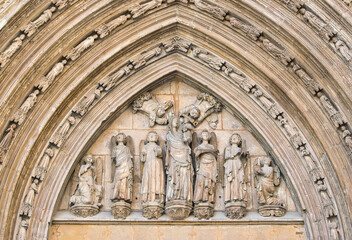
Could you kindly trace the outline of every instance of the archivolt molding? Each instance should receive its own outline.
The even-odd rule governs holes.
[[[280,0],[281,3],[285,5],[296,14],[297,14],[302,21],[306,22],[308,26],[312,28],[321,38],[324,41],[343,59],[352,71],[352,51],[350,45],[352,44],[348,44],[341,34],[339,34],[337,30],[328,23],[327,23],[320,17],[301,0]],[[349,2],[345,4],[350,4]]]
[[[243,91],[261,107],[276,124],[289,141],[300,157],[302,162],[311,175],[311,181],[315,184],[317,193],[321,198],[322,211],[326,219],[331,226],[340,226],[338,214],[335,201],[326,181],[324,174],[322,173],[320,164],[308,142],[298,127],[288,115],[268,93],[252,79],[246,76],[245,74],[232,64],[187,40],[179,37],[175,37],[167,41],[163,42],[144,52],[139,55],[132,58],[124,64],[108,75],[100,80],[94,88],[89,90],[78,102],[73,108],[70,115],[59,126],[50,139],[38,164],[32,173],[32,180],[37,186],[39,190],[46,174],[50,167],[46,164],[54,159],[59,150],[70,135],[73,130],[87,113],[91,109],[124,79],[131,76],[136,71],[168,55],[176,52],[184,55],[216,72],[229,80]],[[28,226],[28,222],[32,215],[35,198],[29,202],[25,197],[19,215],[21,219],[19,229]],[[331,228],[330,231],[338,231],[342,233],[342,229],[338,228]],[[33,191],[32,184],[28,191]],[[36,196],[40,193],[36,192]]]
[[[225,9],[201,0],[196,0],[192,1],[182,0],[181,3],[191,3],[200,10],[212,15],[216,19],[229,23],[232,28],[240,30],[244,34],[251,40],[259,43],[261,47],[295,74],[304,84],[312,95],[320,101],[321,106],[336,128],[345,145],[348,152],[352,152],[352,135],[350,125],[340,111],[336,103],[332,101],[328,94],[321,84],[311,77],[301,65],[298,60],[281,45],[271,40],[270,36],[262,31],[238,18],[232,13]],[[65,66],[70,62],[75,61],[84,51],[93,46],[98,37],[103,38],[107,36],[117,27],[126,23],[129,18],[133,19],[138,18],[151,10],[162,6],[164,0],[153,0],[148,2],[135,5],[128,10],[119,14],[118,17],[100,26],[89,36],[80,42],[58,62],[52,68],[33,89],[33,90],[22,104],[10,121],[9,126],[4,132],[2,141],[0,143],[0,165],[2,162],[11,144],[14,134],[19,125],[22,125],[32,107],[37,103],[38,95],[45,92],[59,74],[63,71]],[[26,26],[24,31],[29,37],[51,18],[52,13],[56,11],[56,7],[50,7],[37,19]],[[19,48],[26,35],[23,34],[14,40],[13,44],[2,54],[4,61],[4,65]],[[303,4],[299,1],[290,1],[284,3],[291,9],[299,11],[305,9]],[[318,25],[325,26],[320,28],[321,32],[324,36],[331,36],[336,37],[336,34],[331,35],[329,29],[325,23],[316,22]],[[67,5],[68,1],[61,1],[53,0],[53,4],[60,9]],[[176,1],[167,1],[167,5]],[[318,21],[316,17],[312,17],[313,21]],[[11,54],[6,58],[6,52]],[[313,16],[311,12],[307,15]]]

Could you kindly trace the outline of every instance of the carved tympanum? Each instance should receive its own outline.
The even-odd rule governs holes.
[[[237,219],[243,217],[246,211],[247,193],[247,182],[246,169],[248,153],[246,149],[245,142],[238,133],[234,133],[229,140],[230,145],[225,148],[224,157],[224,170],[225,168],[224,182],[225,188],[224,193],[225,209],[227,217],[234,219],[235,218]]]
[[[141,188],[141,197],[143,209],[143,216],[149,219],[154,218],[158,218],[162,215],[163,211],[163,207],[165,199],[165,177],[163,159],[163,152],[162,148],[158,145],[159,141],[159,137],[156,132],[153,131],[148,133],[147,140],[142,142],[141,157],[141,161],[144,165],[143,172]]]
[[[133,102],[132,107],[133,113],[137,113],[139,111],[148,116],[149,118],[149,126],[152,127],[156,124],[163,125],[164,125],[168,124],[170,116],[174,115],[172,109],[173,105],[173,101],[167,101],[161,104],[156,100],[155,96],[148,92],[146,92],[140,96]]]
[[[196,178],[194,196],[194,200],[193,200],[195,204],[194,209],[195,216],[201,219],[208,219],[214,215],[215,193],[216,189],[217,175],[217,159],[218,151],[217,147],[216,136],[214,133],[210,133],[206,130],[201,131],[201,144],[194,148],[194,152],[196,165]],[[197,141],[197,135],[198,134],[194,133],[195,136],[193,142],[194,146]]]
[[[111,138],[111,147],[112,145],[111,154],[111,158],[115,164],[114,180],[114,185],[113,192],[111,198],[113,203],[112,207],[112,213],[115,218],[126,218],[130,213],[131,209],[130,205],[132,201],[133,174],[133,164],[131,151],[129,146],[127,146],[127,136],[123,133],[119,133],[118,135]]]
[[[74,215],[84,217],[93,216],[100,212],[98,211],[102,205],[101,203],[102,193],[102,186],[97,184],[96,183],[96,177],[95,168],[93,163],[94,161],[92,155],[88,155],[83,158],[84,162],[81,166],[78,173],[78,183],[74,195],[70,197],[70,202],[69,200],[70,208],[70,212]]]
[[[276,188],[280,183],[280,171],[278,167],[274,165],[269,157],[257,158],[258,162],[254,165],[254,172],[256,177],[257,183],[257,199],[260,206],[258,210],[259,214],[265,217],[274,216],[278,217],[283,216],[286,212],[285,205],[283,200],[277,197]]]

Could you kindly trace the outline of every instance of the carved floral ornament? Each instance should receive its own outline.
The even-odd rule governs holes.
[[[317,189],[321,189],[321,185],[325,186],[326,192],[330,191],[325,182],[326,180],[319,165],[319,161],[310,153],[311,149],[308,142],[304,139],[298,128],[290,119],[286,112],[282,110],[275,100],[258,85],[237,68],[228,62],[180,37],[175,37],[164,43],[159,44],[129,61],[118,68],[113,72],[99,81],[93,90],[92,88],[73,108],[71,113],[63,123],[57,129],[51,139],[46,151],[43,155],[40,164],[35,169],[32,176],[36,181],[36,185],[40,185],[43,180],[43,176],[50,167],[47,162],[52,160],[62,145],[66,140],[75,127],[92,107],[109,92],[115,87],[118,82],[134,73],[138,69],[145,66],[161,57],[176,51],[185,55],[219,73],[230,80],[250,96],[277,124],[292,144],[303,161],[311,175],[313,181],[316,185]],[[329,222],[339,226],[337,212],[334,204],[330,204],[331,213],[327,217]],[[242,206],[235,205],[226,213],[231,217],[236,218],[243,215]],[[334,120],[336,114],[334,106],[328,104],[322,94],[321,97],[329,114]],[[216,101],[214,102],[211,97],[206,95],[200,96],[194,106],[198,106],[200,104],[199,100],[204,98],[212,105],[216,106]],[[118,207],[114,213],[122,215],[128,214],[128,205],[123,205],[125,210],[121,212]],[[157,216],[161,213],[154,206],[154,209],[146,211],[146,214]],[[146,99],[153,99],[147,96],[141,98],[144,100],[133,106],[139,110],[143,105]],[[172,104],[155,102],[150,106],[167,106]],[[346,129],[343,136],[346,141],[350,141]],[[212,214],[203,208],[200,214]],[[21,216],[21,220],[28,221],[29,216]],[[177,214],[169,208],[165,210],[171,214]],[[188,110],[181,114],[186,117],[190,113]],[[189,126],[191,128],[195,126],[191,120]],[[332,202],[334,202],[332,194],[328,194]],[[206,104],[201,108],[207,111]],[[27,225],[20,228],[22,232]],[[34,195],[34,200],[38,193],[37,191]],[[279,210],[272,214],[279,214]],[[270,212],[273,209],[264,209]],[[42,169],[44,164],[47,169]],[[181,208],[186,211],[188,208]],[[213,109],[222,109],[217,107]]]
[[[203,11],[207,12],[220,20],[229,20],[232,26],[239,29],[252,39],[263,43],[263,48],[285,65],[292,67],[297,75],[304,83],[309,91],[320,100],[322,107],[339,131],[347,146],[350,148],[350,128],[339,111],[337,106],[331,101],[323,88],[313,79],[308,74],[296,61],[292,56],[286,54],[283,48],[267,38],[258,30],[254,27],[239,20],[234,17],[229,17],[228,11],[202,1],[194,1],[195,6]],[[273,119],[277,120],[285,133],[291,140],[296,148],[301,151],[303,158],[307,160],[307,164],[316,165],[316,160],[313,161],[306,144],[298,132],[296,126],[292,126],[292,122],[286,121],[286,114],[279,107],[273,99],[265,93],[260,94],[262,91],[258,86],[246,78],[244,74],[224,61],[224,64],[213,59],[214,55],[205,51],[194,51],[193,58],[215,70],[222,71],[222,74],[227,76],[232,79],[253,97]],[[31,109],[37,101],[36,97],[41,95],[62,71],[68,61],[74,61],[82,53],[93,45],[96,40],[96,34],[93,35],[77,44],[73,51],[65,55],[67,58],[58,62],[48,74],[44,76],[43,81],[47,81],[47,87],[40,87],[46,84],[38,85],[39,90],[39,94],[34,90],[28,97],[21,106],[13,121],[3,136],[0,156],[4,156],[10,145],[15,132],[25,119]],[[62,136],[63,141],[65,141],[73,127],[78,123],[81,117],[102,98],[105,92],[109,90],[108,85],[101,83],[98,88],[89,95],[84,97],[90,100],[80,102],[81,106],[76,108],[79,110],[72,112],[71,120],[67,120],[69,127],[64,127],[65,131],[58,131]],[[119,69],[115,76],[108,76],[110,86],[112,86],[120,79],[129,75],[131,71],[143,66],[147,65],[150,60],[156,57],[160,54],[158,48],[155,51],[144,55],[136,61],[132,61],[123,68]],[[141,4],[135,8],[140,9],[130,13],[139,13],[139,16],[129,14],[119,16],[120,20],[112,24],[108,25],[108,32],[113,30],[115,25],[124,24],[129,17],[136,18],[144,14],[151,9],[161,6],[162,1],[149,1],[151,2]],[[15,44],[10,46],[8,53],[12,56],[18,49],[21,45],[24,38],[20,35]],[[179,51],[188,52],[192,44],[188,43],[189,46],[180,44],[171,44],[171,50],[176,49]],[[338,46],[346,52],[347,57],[349,53],[349,48],[339,41]],[[316,174],[318,171],[312,168],[315,178],[325,178]],[[109,34],[104,35],[97,30],[97,34],[102,38]],[[159,49],[167,51],[167,43]],[[58,144],[52,143],[51,147],[55,148],[59,148]],[[60,4],[66,1],[55,1],[55,4]],[[41,19],[38,23],[45,22]],[[126,20],[122,16],[126,16]]]

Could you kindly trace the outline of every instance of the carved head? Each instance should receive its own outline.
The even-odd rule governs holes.
[[[263,157],[261,161],[261,164],[264,166],[270,166],[271,164],[271,158],[267,157]]]
[[[68,121],[70,124],[71,125],[75,124],[75,118],[72,116],[71,115],[68,119]]]
[[[21,223],[21,227],[23,227],[27,229],[29,224],[28,224],[27,220],[22,220]]]
[[[170,122],[170,126],[171,128],[176,127],[174,128],[179,128],[180,124],[180,118],[178,116],[174,116],[171,120]]]
[[[125,134],[123,133],[119,133],[116,137],[116,141],[119,145],[121,142],[124,146],[127,142],[127,138]]]
[[[164,116],[166,112],[164,108],[165,107],[159,106],[156,112],[157,117],[163,117]]]
[[[93,164],[93,159],[92,155],[89,154],[84,157],[84,162],[88,164],[92,164],[91,165]]]
[[[194,107],[190,110],[189,114],[191,118],[192,117],[194,119],[195,119],[199,118],[200,114],[200,110],[195,106],[192,106]]]
[[[152,131],[148,133],[147,137],[147,141],[150,142],[154,142],[156,143],[159,139],[159,137],[157,133],[158,132]]]
[[[45,152],[49,157],[52,157],[54,154],[53,150],[51,148],[47,148]]]
[[[209,132],[207,131],[209,130],[203,130],[201,133],[201,139],[204,141],[209,141],[210,137],[211,137]]]
[[[230,138],[230,144],[236,144],[237,146],[241,146],[242,144],[242,140],[241,136],[237,133],[234,133]]]

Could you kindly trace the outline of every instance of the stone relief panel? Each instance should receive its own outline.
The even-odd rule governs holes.
[[[90,167],[84,162],[77,167],[66,187],[57,211],[62,212],[70,210],[79,203],[71,200],[75,199],[81,182],[79,175],[81,168],[92,168],[93,184],[102,190],[101,199],[97,202],[92,201],[89,207],[96,206],[97,211],[108,213],[111,217],[122,221],[140,216],[145,219],[163,219],[184,220],[190,217],[195,220],[210,219],[219,213],[225,219],[240,219],[250,212],[259,212],[263,216],[282,216],[287,211],[292,212],[297,211],[289,190],[280,175],[279,171],[260,144],[233,114],[228,110],[211,94],[203,93],[179,79],[162,84],[152,91],[143,93],[105,130],[87,152],[94,160]],[[264,199],[268,193],[278,196],[276,204],[263,204],[258,199],[258,188],[264,189]],[[160,108],[165,115],[165,122],[151,122],[150,113]],[[269,206],[277,207],[282,214],[263,214],[258,210]],[[152,107],[150,112],[145,111],[140,109],[149,100]],[[269,165],[258,164],[259,159],[270,159]],[[42,160],[50,159],[50,150]],[[267,170],[275,173],[275,180],[273,174],[266,174]],[[269,181],[273,186],[266,186]],[[135,111],[136,105],[140,108]]]

